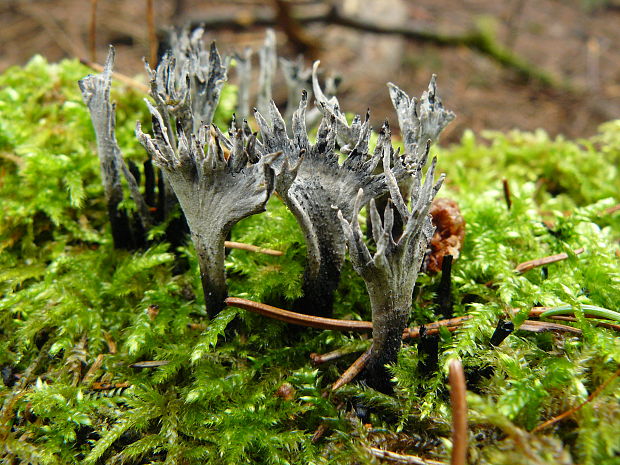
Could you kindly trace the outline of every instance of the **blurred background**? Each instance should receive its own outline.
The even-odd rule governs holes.
[[[374,128],[386,118],[395,119],[385,83],[390,80],[417,97],[425,90],[432,72],[438,74],[439,91],[446,107],[457,112],[457,119],[444,131],[443,142],[458,140],[467,127],[475,131],[543,128],[552,135],[563,134],[572,138],[591,136],[601,122],[620,117],[620,0],[509,0],[501,2],[490,0],[347,0],[343,1],[293,0],[237,1],[159,0],[1,0],[0,5],[0,70],[27,62],[35,54],[43,54],[50,62],[73,56],[101,64],[111,43],[117,47],[116,70],[131,77],[143,72],[142,57],[153,55],[157,40],[165,40],[167,27],[204,24],[207,40],[215,39],[223,54],[243,50],[247,45],[258,50],[264,39],[266,26],[276,29],[279,55],[293,58],[303,52],[308,66],[318,58],[325,73],[343,77],[338,95],[344,111],[364,113],[370,106]],[[286,97],[284,88],[273,96],[283,101]]]

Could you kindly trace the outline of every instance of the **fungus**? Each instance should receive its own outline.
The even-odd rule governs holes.
[[[197,251],[208,316],[212,317],[223,308],[227,292],[224,263],[225,256],[224,243],[227,235],[235,223],[246,217],[264,211],[266,203],[273,189],[274,179],[269,164],[276,156],[259,156],[255,148],[256,134],[247,135],[233,122],[228,138],[214,126],[202,125],[196,134],[192,129],[192,121],[185,121],[184,117],[193,118],[192,112],[182,114],[176,121],[176,138],[171,140],[168,129],[160,112],[147,102],[153,120],[153,137],[142,133],[139,122],[136,131],[137,137],[152,157],[155,164],[162,169],[177,197],[188,223],[192,240]]]
[[[428,144],[422,154],[415,157],[419,161],[409,172],[409,181],[412,186],[410,208],[406,203],[400,191],[390,163],[393,153],[389,137],[381,141],[384,171],[391,199],[385,209],[382,221],[373,198],[370,202],[369,213],[372,219],[372,235],[376,244],[376,252],[372,255],[364,241],[358,218],[366,195],[360,188],[349,220],[342,210],[337,213],[345,234],[352,265],[365,281],[371,302],[373,329],[373,344],[365,375],[368,385],[380,391],[388,393],[392,390],[386,364],[395,363],[401,344],[403,331],[406,326],[412,303],[412,293],[426,250],[434,231],[429,212],[432,200],[443,182],[444,175],[433,185],[436,158],[433,160],[423,183],[421,171],[428,155]],[[394,209],[404,225],[402,234],[394,236],[393,226],[395,218]]]
[[[373,155],[368,154],[368,142],[370,134],[369,122],[356,117],[351,124],[351,132],[358,135],[355,144],[351,143],[349,153],[340,164],[336,146],[336,119],[331,115],[323,116],[318,131],[315,144],[310,143],[306,128],[307,91],[303,91],[301,101],[292,121],[292,138],[288,137],[285,121],[272,101],[269,115],[264,116],[256,110],[256,118],[262,137],[260,143],[264,153],[282,152],[284,157],[273,165],[276,175],[276,190],[298,221],[304,233],[307,246],[307,262],[302,286],[303,297],[296,302],[295,307],[300,312],[322,316],[330,316],[332,312],[333,295],[338,285],[341,269],[345,255],[345,238],[336,213],[338,208],[344,217],[350,220],[353,214],[353,201],[357,192],[361,189],[363,203],[387,191],[384,173],[375,174],[375,169],[382,159],[381,151],[377,149]],[[400,177],[406,171],[398,157],[393,171]],[[388,130],[386,125],[381,131],[380,140],[385,140]]]
[[[95,132],[97,141],[97,149],[100,162],[101,172],[114,244],[116,248],[130,249],[138,248],[144,245],[145,240],[144,231],[150,227],[152,221],[148,206],[140,193],[138,183],[123,159],[115,134],[115,105],[110,102],[111,79],[115,53],[114,48],[110,47],[103,72],[99,75],[89,75],[78,82],[84,102],[88,107]],[[120,205],[124,198],[121,180],[121,172],[124,176],[130,189],[131,196],[138,208],[136,217],[130,220],[126,210],[121,209]]]
[[[406,93],[393,83],[387,83],[392,102],[397,114],[406,154],[410,155],[419,154],[421,147],[426,145],[428,141],[435,142],[444,128],[455,118],[455,114],[451,111],[445,109],[437,92],[436,77],[433,73],[427,89],[419,100],[415,98],[409,98]]]

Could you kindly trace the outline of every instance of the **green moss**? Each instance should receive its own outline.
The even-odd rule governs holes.
[[[190,244],[175,251],[164,243],[135,254],[113,250],[105,212],[93,131],[75,82],[90,71],[73,60],[51,65],[39,57],[0,76],[0,362],[8,385],[16,380],[10,372],[23,376],[14,386],[0,385],[0,433],[4,441],[3,458],[16,457],[26,463],[374,463],[364,448],[371,445],[447,461],[450,411],[445,369],[426,377],[419,372],[416,343],[406,344],[393,371],[398,386],[394,398],[351,384],[329,399],[321,394],[355,358],[354,354],[317,368],[312,366],[307,355],[343,348],[362,350],[368,343],[357,335],[290,327],[241,310],[226,309],[210,322],[206,321],[196,258]],[[618,369],[620,354],[617,332],[595,326],[577,311],[582,337],[517,332],[496,349],[487,344],[499,317],[510,307],[523,310],[514,320],[518,326],[533,305],[594,305],[616,311],[620,308],[620,266],[616,251],[620,232],[620,215],[603,213],[620,200],[620,124],[610,121],[595,138],[579,141],[553,140],[543,133],[489,133],[478,139],[468,131],[459,145],[436,151],[449,179],[442,195],[457,199],[468,224],[462,256],[455,262],[453,283],[455,314],[474,316],[456,331],[440,334],[440,366],[445,367],[452,357],[461,357],[469,377],[472,463],[555,463],[612,464],[620,451],[617,434],[620,423],[617,380],[569,419],[535,434],[528,433],[537,424],[579,404]],[[265,213],[244,220],[233,230],[232,239],[284,251],[279,258],[234,249],[226,260],[231,294],[284,306],[299,296],[305,256],[303,234],[283,204],[274,196]],[[119,86],[113,93],[118,105],[118,139],[125,155],[139,163],[144,155],[133,135],[135,120],[148,121],[139,94]],[[368,301],[362,281],[345,265],[334,311],[338,318],[370,319]],[[435,320],[433,299],[438,277],[421,275],[411,325]],[[517,275],[513,268],[522,261],[562,252],[570,254],[567,260]],[[233,109],[234,88],[228,87],[215,120],[224,125]],[[371,407],[368,430],[350,413],[352,404]],[[90,386],[93,380],[131,385],[101,392]],[[139,370],[129,365],[143,360],[166,360],[167,365]],[[500,184],[505,177],[512,188],[512,208],[507,210]],[[317,444],[310,439],[320,423],[330,427]],[[105,354],[101,367],[81,382],[99,354]],[[176,259],[187,259],[189,271],[175,274]],[[285,382],[293,389],[292,399],[276,394]],[[586,249],[580,256],[571,252],[580,246]]]

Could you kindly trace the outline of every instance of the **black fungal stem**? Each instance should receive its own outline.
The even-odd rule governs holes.
[[[500,319],[494,332],[489,342],[490,346],[496,347],[500,345],[504,340],[507,337],[514,331],[514,325],[512,321],[508,320]]]
[[[448,319],[453,317],[453,305],[451,281],[451,275],[453,259],[453,255],[445,255],[442,260],[442,275],[437,289],[436,302],[439,306],[439,312],[444,318]]]
[[[430,335],[426,334],[426,330],[423,325],[420,330],[420,338],[418,344],[418,357],[419,355],[418,370],[423,377],[428,377],[437,371],[439,358],[439,336],[436,334]]]
[[[509,185],[508,181],[505,177],[503,180],[502,178],[503,191],[505,200],[507,207],[508,210],[511,210],[512,203],[510,186]]]

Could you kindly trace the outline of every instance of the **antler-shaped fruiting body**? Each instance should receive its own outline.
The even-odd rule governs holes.
[[[415,98],[411,98],[402,90],[393,83],[388,83],[389,92],[393,105],[396,110],[405,148],[405,153],[409,157],[423,154],[428,141],[436,142],[441,132],[456,116],[453,112],[445,109],[437,92],[436,75],[432,75],[428,88],[419,100]]]
[[[98,154],[100,161],[101,172],[107,204],[114,244],[116,248],[134,249],[144,245],[144,230],[150,226],[151,220],[148,207],[139,190],[138,183],[129,170],[123,159],[115,134],[115,106],[110,100],[111,80],[115,54],[114,48],[110,47],[103,73],[96,75],[89,75],[78,82],[85,103],[89,110],[96,136]],[[121,171],[127,180],[131,194],[138,208],[137,221],[130,221],[126,211],[118,207],[124,198],[121,182]]]
[[[299,107],[292,117],[292,139],[288,136],[285,122],[273,102],[266,120],[261,113],[255,112],[262,138],[261,145],[264,153],[283,152],[283,158],[273,165],[276,175],[276,190],[296,217],[305,235],[307,246],[307,263],[302,287],[304,295],[295,305],[298,311],[327,317],[332,314],[333,295],[339,281],[341,268],[345,257],[345,240],[336,212],[340,210],[344,218],[351,220],[354,211],[353,202],[358,191],[362,189],[362,202],[366,202],[387,190],[384,173],[376,174],[375,169],[383,157],[379,148],[373,155],[368,154],[368,140],[371,132],[368,120],[362,122],[357,116],[351,125],[359,136],[343,162],[339,163],[339,153],[336,149],[336,120],[331,114],[324,116],[319,127],[315,144],[310,143],[306,128],[307,94],[304,90]],[[380,142],[389,140],[389,130],[386,125],[381,131]],[[394,171],[399,174],[404,173],[404,167],[398,157]]]
[[[235,223],[246,217],[264,211],[266,203],[273,189],[274,177],[268,163],[275,157],[260,157],[255,148],[256,135],[247,136],[234,122],[227,139],[217,128],[204,125],[195,133],[190,129],[193,125],[177,119],[176,140],[171,140],[164,118],[156,108],[149,104],[153,125],[153,137],[142,133],[139,122],[136,131],[137,137],[152,157],[155,164],[161,168],[174,191],[185,215],[198,256],[205,299],[208,315],[213,316],[223,308],[227,292],[224,263],[225,256],[224,247],[226,236]]]
[[[227,79],[227,73],[229,57],[221,57],[214,42],[206,51],[202,37],[204,32],[201,27],[191,32],[186,29],[178,33],[172,33],[170,38],[171,50],[163,56],[155,71],[146,66],[151,79],[151,95],[155,101],[158,109],[163,116],[167,112],[177,115],[182,111],[186,112],[184,123],[193,123],[193,130],[197,131],[202,124],[210,125],[220,98],[221,91]],[[190,109],[194,118],[188,118]]]
[[[392,390],[386,364],[395,363],[401,344],[403,331],[406,326],[412,303],[412,293],[426,250],[434,231],[429,212],[432,200],[443,182],[443,176],[433,185],[436,158],[431,165],[422,184],[421,166],[417,166],[409,173],[413,187],[409,208],[403,198],[390,165],[392,150],[387,144],[383,144],[383,163],[391,200],[386,207],[382,221],[373,199],[370,203],[369,213],[372,219],[372,235],[376,244],[376,252],[372,255],[363,240],[363,236],[358,220],[358,215],[367,194],[361,190],[357,194],[352,216],[348,218],[344,212],[339,211],[338,215],[345,234],[352,265],[365,281],[371,302],[373,329],[373,342],[371,354],[366,370],[366,382],[373,388],[388,393]],[[398,237],[394,237],[393,226],[395,217],[394,209],[403,222],[403,231]]]

